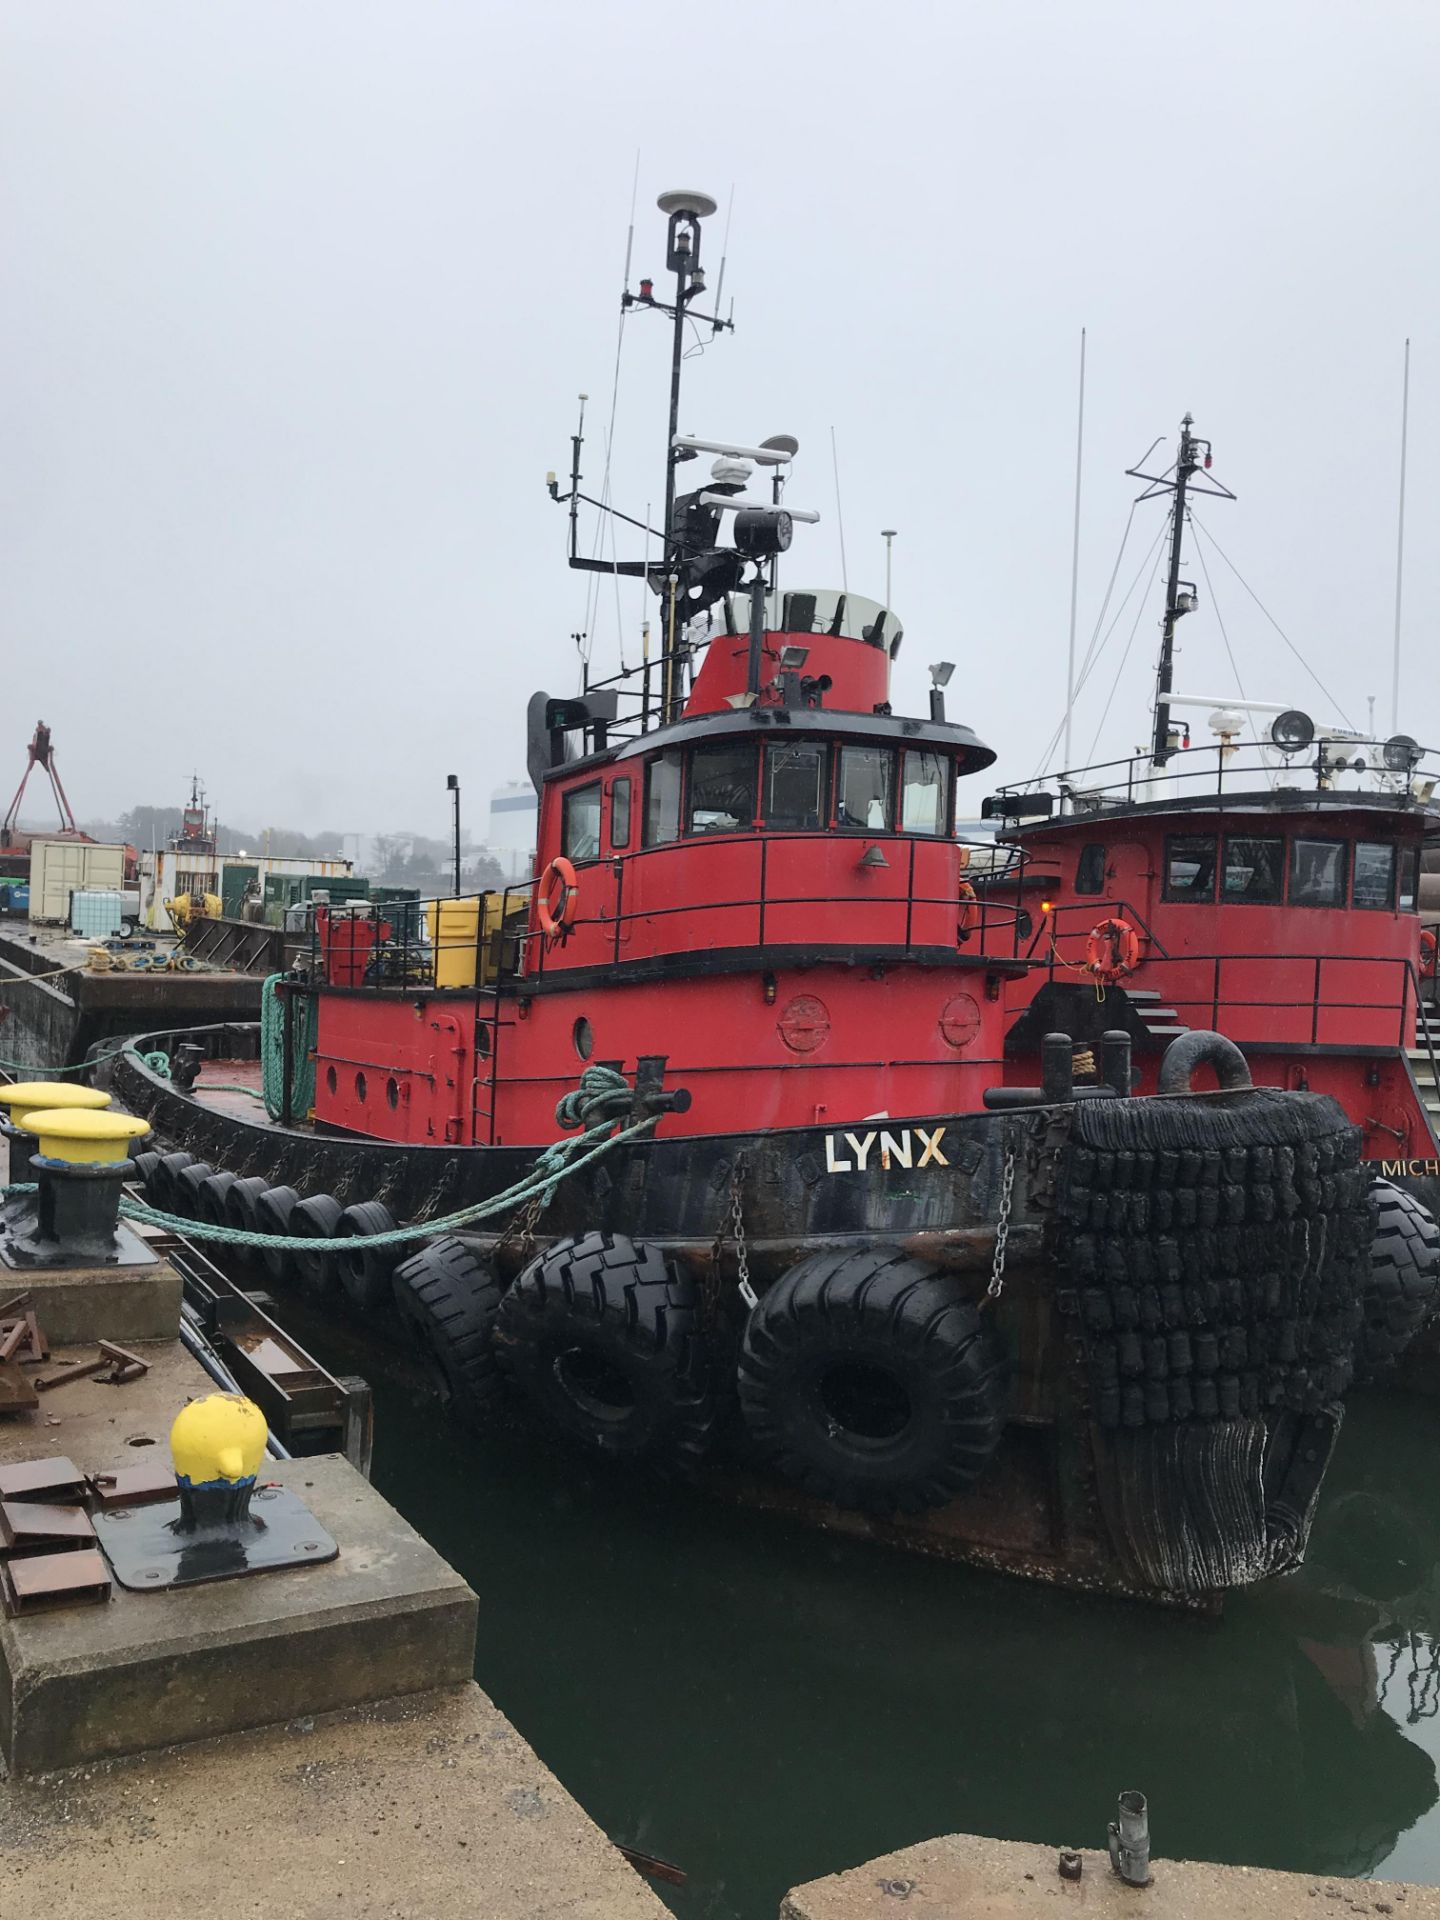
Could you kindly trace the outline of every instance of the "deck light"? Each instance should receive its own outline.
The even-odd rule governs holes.
[[[781,647],[779,663],[782,670],[797,671],[804,667],[809,651],[808,647],[788,644]]]
[[[1315,733],[1314,724],[1308,715],[1301,711],[1292,709],[1279,714],[1271,724],[1270,733],[1272,744],[1283,753],[1290,754],[1305,750],[1313,741]]]
[[[1040,907],[1042,914],[1047,916],[1053,913],[1054,909],[1054,903],[1049,900],[1042,900]]]
[[[929,669],[933,686],[943,690],[948,684],[955,669],[955,663],[943,661],[931,665]]]
[[[1388,771],[1399,773],[1411,773],[1423,758],[1422,750],[1411,736],[1398,734],[1385,741],[1382,751],[1385,766]]]

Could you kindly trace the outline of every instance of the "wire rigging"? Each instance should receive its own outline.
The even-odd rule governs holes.
[[[1273,616],[1210,531],[1196,516],[1192,516],[1192,525],[1202,534],[1230,570],[1332,707],[1348,728],[1355,732],[1354,724],[1340,703],[1323,682],[1303,654]]]
[[[1154,545],[1154,561],[1145,589],[1137,603],[1135,616],[1103,711],[1090,747],[1089,757],[1092,761],[1105,725],[1143,614],[1146,600],[1150,593],[1160,566],[1164,527]],[[1117,612],[1117,621],[1123,609],[1123,604]]]

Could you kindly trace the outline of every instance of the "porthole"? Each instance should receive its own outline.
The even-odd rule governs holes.
[[[594,1045],[593,1034],[589,1021],[583,1016],[575,1021],[573,1029],[573,1042],[579,1059],[588,1061],[591,1057]]]
[[[367,1097],[367,1081],[364,1072],[356,1071],[354,1083],[355,1093],[358,1100],[363,1103]]]
[[[338,1079],[335,1065],[329,1065],[326,1071],[326,1081],[327,1091],[332,1095],[336,1093],[338,1084]]]
[[[398,1080],[392,1075],[387,1078],[386,1087],[386,1098],[388,1106],[393,1110],[397,1108],[399,1103],[400,1091]]]

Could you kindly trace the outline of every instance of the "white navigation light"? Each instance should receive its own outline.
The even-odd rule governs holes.
[[[1302,751],[1313,742],[1315,733],[1314,723],[1307,714],[1299,710],[1291,709],[1280,713],[1272,723],[1270,731],[1272,743],[1283,753],[1290,754]]]
[[[1407,774],[1415,769],[1423,756],[1423,751],[1412,737],[1404,734],[1398,734],[1385,741],[1382,750],[1384,765],[1388,771]]]
[[[712,215],[717,211],[718,202],[707,194],[696,190],[671,190],[661,193],[657,198],[657,207],[667,215],[686,213],[699,220]]]

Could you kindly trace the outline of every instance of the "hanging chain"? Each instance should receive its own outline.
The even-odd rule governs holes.
[[[731,1214],[732,1232],[736,1250],[737,1284],[739,1293],[747,1308],[752,1309],[756,1306],[758,1297],[750,1281],[748,1251],[741,1197],[745,1171],[743,1156],[737,1156],[731,1180]]]
[[[1015,1171],[1015,1154],[1013,1148],[1007,1146],[1003,1170],[991,1275],[986,1291],[987,1299],[998,1300],[1003,1291]]]

